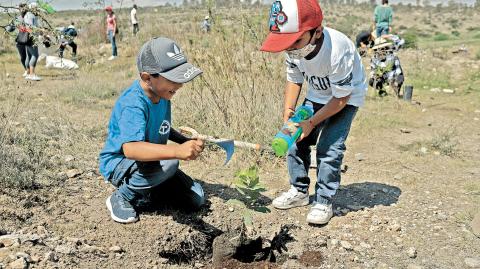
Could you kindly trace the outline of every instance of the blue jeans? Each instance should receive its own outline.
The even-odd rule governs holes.
[[[387,26],[376,26],[376,34],[377,38],[381,37],[383,35],[387,35],[389,32],[389,27]]]
[[[326,120],[314,128],[308,137],[297,143],[292,146],[287,154],[287,163],[290,180],[290,184],[295,187],[302,193],[308,193],[308,189],[310,182],[308,175],[308,170],[311,162],[310,157],[310,146],[316,145],[317,171],[317,181],[315,187],[315,202],[325,204],[329,204],[340,185],[341,171],[341,165],[346,148],[345,143],[353,120],[358,109],[356,106],[347,105],[339,112]],[[314,103],[305,99],[305,103],[312,103],[315,112],[322,108],[322,104]]]
[[[154,204],[167,204],[178,207],[182,207],[195,210],[201,207],[205,202],[205,197],[203,189],[199,183],[194,182],[192,178],[185,174],[178,168],[179,164],[179,160],[165,160],[153,162],[144,162],[136,161],[125,158],[117,166],[109,179],[112,184],[118,188],[118,191],[124,199],[130,202],[137,207],[145,207]]]
[[[112,55],[114,56],[118,56],[117,53],[117,49],[115,37],[117,37],[113,35],[113,31],[112,30],[108,30],[108,36],[110,43],[111,41],[112,49]]]
[[[26,45],[26,54],[25,65],[27,68],[31,67],[35,68],[36,66],[39,55],[38,47],[35,45]]]

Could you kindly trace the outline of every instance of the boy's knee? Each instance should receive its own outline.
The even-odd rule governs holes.
[[[161,168],[166,178],[171,178],[177,171],[179,167],[179,160],[161,160],[160,162]]]

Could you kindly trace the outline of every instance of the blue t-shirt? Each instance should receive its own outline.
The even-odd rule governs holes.
[[[104,147],[100,154],[100,171],[107,181],[120,161],[126,158],[122,149],[122,144],[130,142],[143,141],[158,144],[166,144],[169,136],[171,124],[171,104],[169,100],[161,99],[158,103],[154,104],[145,94],[138,80],[123,92],[116,102],[110,118],[108,134]]]

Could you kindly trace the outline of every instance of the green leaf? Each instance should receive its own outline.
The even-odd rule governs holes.
[[[251,208],[255,211],[263,213],[269,213],[272,211],[267,207],[263,206],[259,206],[257,207],[256,207]]]
[[[248,188],[248,184],[247,186],[243,181],[239,180],[236,180],[235,182],[235,186],[247,189]]]
[[[247,176],[251,179],[257,178],[258,177],[257,174],[258,176],[258,171],[256,166],[253,166],[248,169],[246,175],[247,173]]]
[[[252,191],[261,192],[266,191],[266,189],[262,184],[258,184],[250,189],[254,190]]]
[[[226,203],[233,206],[238,206],[242,208],[245,208],[246,206],[243,202],[237,199],[229,199]]]
[[[235,189],[243,195],[245,196],[246,194],[245,193],[240,187],[236,186],[235,185]]]

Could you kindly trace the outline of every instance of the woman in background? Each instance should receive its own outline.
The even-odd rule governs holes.
[[[24,79],[35,81],[39,81],[42,79],[35,74],[35,69],[38,59],[39,55],[37,43],[36,45],[33,38],[35,34],[34,30],[38,27],[38,20],[36,16],[32,11],[36,10],[38,6],[36,2],[31,2],[28,7],[29,9],[24,16],[24,23],[27,29],[30,34],[29,41],[25,44],[26,50],[26,55],[25,66],[27,69],[27,74]]]
[[[27,43],[23,41],[18,37],[23,33],[27,33],[27,30],[24,24],[24,18],[27,12],[27,5],[23,3],[19,5],[19,7],[20,15],[16,18],[16,22],[12,22],[12,26],[13,25],[18,25],[18,32],[16,40],[16,46],[20,57],[20,61],[24,69],[23,77],[27,76],[29,72],[26,63],[27,54],[26,49],[26,45]],[[15,26],[14,26],[12,30],[13,33],[14,29]]]
[[[115,36],[117,31],[117,26],[116,19],[115,15],[111,6],[108,6],[104,9],[107,13],[107,20],[106,18],[107,26],[107,35],[110,42],[112,46],[112,56],[107,59],[109,60],[113,60],[118,56],[117,51]]]

